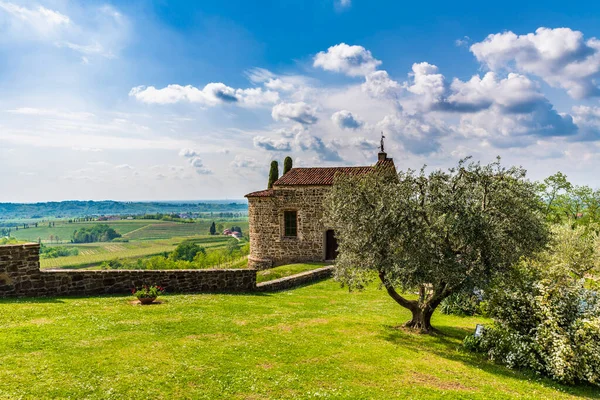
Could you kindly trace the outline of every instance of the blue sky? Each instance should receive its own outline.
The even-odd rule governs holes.
[[[535,180],[561,170],[577,183],[600,186],[600,28],[593,16],[600,15],[600,4],[565,2],[437,2],[415,3],[344,0],[248,2],[101,2],[0,0],[0,161],[5,173],[0,175],[0,201],[34,201],[76,199],[200,199],[237,198],[265,186],[269,161],[291,155],[297,166],[360,165],[374,163],[379,132],[385,131],[388,151],[400,168],[446,168],[468,154],[485,163],[500,154],[506,163],[523,165]]]

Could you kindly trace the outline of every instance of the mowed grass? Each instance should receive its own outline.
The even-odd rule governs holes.
[[[300,263],[298,264],[290,264],[269,269],[263,270],[257,272],[257,283],[273,280],[289,276],[323,267],[328,264],[320,263]]]
[[[180,243],[186,240],[194,241],[206,249],[217,248],[226,246],[227,242],[233,238],[220,235],[218,236],[204,236],[188,238],[173,238],[161,240],[136,241],[128,242],[102,242],[83,244],[68,244],[62,245],[68,248],[75,248],[79,250],[79,255],[45,259],[44,257],[40,261],[40,266],[42,269],[53,268],[80,268],[90,266],[94,266],[106,261],[118,258],[133,258],[146,257],[172,251]]]
[[[461,339],[485,319],[435,315],[432,323],[445,335],[427,336],[410,333],[394,327],[408,319],[409,315],[392,301],[385,292],[372,287],[363,292],[349,292],[331,280],[293,290],[271,294],[211,294],[162,296],[163,304],[144,307],[130,304],[131,297],[24,299],[0,299],[0,398],[46,399],[51,398],[95,399],[147,398],[160,399],[305,399],[324,398],[347,399],[554,399],[599,398],[600,390],[590,387],[567,387],[523,373],[512,371],[460,350]]]

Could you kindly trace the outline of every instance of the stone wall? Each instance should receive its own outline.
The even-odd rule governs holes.
[[[324,199],[331,186],[274,186],[272,195],[268,197],[249,197],[249,204],[250,247],[249,264],[251,268],[262,269],[291,263],[306,262],[317,262],[325,260],[325,235],[327,230],[322,221]],[[284,230],[283,216],[285,211],[297,211],[297,219],[298,237],[284,237]]]
[[[268,292],[284,290],[293,288],[332,277],[334,266],[327,266],[318,269],[301,273],[295,275],[282,278],[257,284],[256,290],[262,292]]]
[[[0,246],[0,297],[25,296],[86,295],[109,294],[109,293],[126,294],[134,287],[139,287],[145,284],[162,286],[169,292],[189,293],[200,292],[231,292],[254,291],[256,287],[256,271],[251,269],[179,270],[113,270],[43,271],[39,270],[39,244],[34,244]]]

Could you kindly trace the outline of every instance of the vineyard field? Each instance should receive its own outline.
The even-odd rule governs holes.
[[[187,238],[173,238],[161,240],[143,240],[124,243],[105,242],[88,244],[75,244],[63,245],[68,248],[75,248],[79,250],[79,254],[75,256],[60,257],[40,260],[40,267],[43,269],[66,268],[83,268],[97,265],[103,262],[118,258],[135,258],[152,256],[166,252],[170,252],[180,243],[185,240],[191,240],[206,248],[217,248],[224,247],[231,237],[218,235],[220,236],[206,236]]]

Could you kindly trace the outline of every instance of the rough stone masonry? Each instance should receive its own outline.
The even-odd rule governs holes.
[[[256,287],[256,271],[252,269],[222,269],[188,270],[92,270],[47,271],[40,270],[39,258],[40,246],[36,244],[29,244],[0,246],[0,297],[79,295],[120,294],[129,293],[131,289],[145,284],[162,286],[169,292],[185,293],[208,292],[239,292],[254,291]]]

